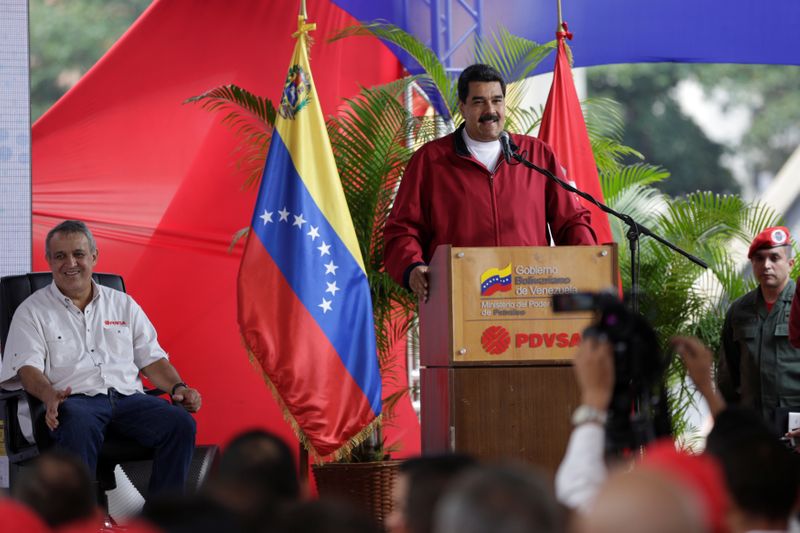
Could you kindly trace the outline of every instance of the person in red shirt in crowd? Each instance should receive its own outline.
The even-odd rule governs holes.
[[[504,160],[499,136],[504,131],[506,84],[499,72],[487,65],[476,64],[465,68],[458,80],[459,107],[465,122],[455,132],[426,144],[415,153],[405,170],[392,211],[384,228],[386,270],[397,282],[410,289],[422,300],[426,300],[428,289],[427,266],[436,248],[443,244],[458,246],[548,246],[551,234],[555,245],[597,245],[589,211],[580,204],[577,196],[562,189],[550,179],[516,163],[509,164]],[[549,146],[533,137],[511,133],[510,138],[525,158],[565,180],[565,173]]]

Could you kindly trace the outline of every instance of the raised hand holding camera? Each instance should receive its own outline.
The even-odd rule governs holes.
[[[601,336],[584,338],[573,361],[576,376],[581,396],[581,404],[586,405],[603,412],[608,410],[611,400],[614,387],[614,369],[613,350],[606,338]]]
[[[657,437],[668,434],[670,430],[664,386],[664,376],[669,360],[662,354],[655,331],[642,316],[627,309],[623,302],[611,293],[578,293],[553,296],[553,308],[554,312],[575,311],[595,311],[598,317],[595,323],[584,331],[582,343],[574,361],[575,370],[583,402],[591,407],[607,410],[606,435],[606,448],[609,453],[620,454],[641,447]]]

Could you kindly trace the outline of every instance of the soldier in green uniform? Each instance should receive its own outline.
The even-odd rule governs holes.
[[[762,231],[752,242],[748,254],[759,287],[733,302],[727,314],[722,333],[722,342],[717,379],[720,391],[730,404],[738,404],[758,411],[770,426],[775,422],[776,407],[800,407],[800,349],[794,348],[789,341],[789,318],[796,283],[788,276],[794,263],[789,232],[786,227],[771,227]]]

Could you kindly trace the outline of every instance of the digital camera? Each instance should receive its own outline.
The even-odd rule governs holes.
[[[592,337],[607,340],[613,349],[615,381],[606,428],[606,451],[618,455],[638,448],[657,437],[670,434],[670,421],[667,409],[664,377],[669,361],[662,353],[656,333],[644,317],[630,311],[620,299],[609,293],[574,293],[553,296],[553,311],[560,312],[594,311],[597,316],[595,322],[584,331],[583,338]]]

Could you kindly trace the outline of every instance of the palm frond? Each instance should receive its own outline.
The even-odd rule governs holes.
[[[600,178],[604,197],[610,205],[625,191],[635,186],[641,188],[663,180],[669,177],[669,172],[662,168],[657,166],[641,163],[620,167],[610,172],[602,172]]]
[[[609,137],[618,141],[622,140],[625,127],[623,109],[620,104],[609,98],[601,98],[587,98],[581,102],[588,133],[590,137]]]
[[[229,111],[223,120],[238,134],[249,132],[251,128],[262,133],[269,132],[274,124],[276,116],[276,110],[270,99],[256,95],[236,85],[230,84],[217,87],[199,95],[186,99],[183,103],[199,103],[202,108],[210,112]]]
[[[228,127],[243,141],[236,150],[243,152],[237,162],[237,167],[246,172],[245,186],[256,184],[260,179],[276,116],[276,110],[271,100],[254,94],[238,86],[231,84],[217,87],[199,95],[186,99],[184,103],[198,104],[205,110],[211,112],[224,112],[225,114],[221,122]]]
[[[736,261],[734,261],[726,247],[720,246],[712,251],[708,262],[713,273],[721,289],[719,297],[720,306],[726,309],[731,301],[743,295],[754,288],[756,282],[753,278],[748,279],[744,277]]]
[[[548,43],[541,44],[510,33],[505,27],[500,27],[499,31],[487,39],[478,37],[475,43],[475,54],[476,62],[487,64],[498,70],[508,83],[526,79],[540,63],[546,57],[556,48],[556,42],[552,41]]]
[[[753,238],[765,228],[782,224],[782,216],[770,206],[763,203],[753,203],[741,212],[742,217],[741,222],[742,230],[738,235],[744,242],[749,244]]]
[[[630,157],[642,160],[644,159],[641,153],[630,147],[624,145],[618,141],[610,137],[590,137],[591,147],[599,173],[611,173],[620,170],[622,166],[621,160]]]
[[[422,68],[440,95],[452,117],[457,113],[458,101],[455,85],[448,76],[444,66],[434,52],[415,37],[397,26],[384,22],[374,22],[367,24],[351,26],[343,29],[329,40],[333,41],[352,36],[372,35],[392,44],[407,52]]]
[[[524,108],[519,106],[515,107],[508,107],[506,114],[506,128],[510,131],[522,134],[529,135],[540,125],[543,111],[541,104],[538,109],[531,107]]]
[[[662,230],[680,246],[687,245],[700,246],[714,240],[714,244],[729,241],[738,223],[740,213],[744,207],[744,202],[740,197],[733,195],[721,195],[710,192],[695,192],[683,198],[677,198],[670,202],[669,207],[663,218],[661,226]]]

